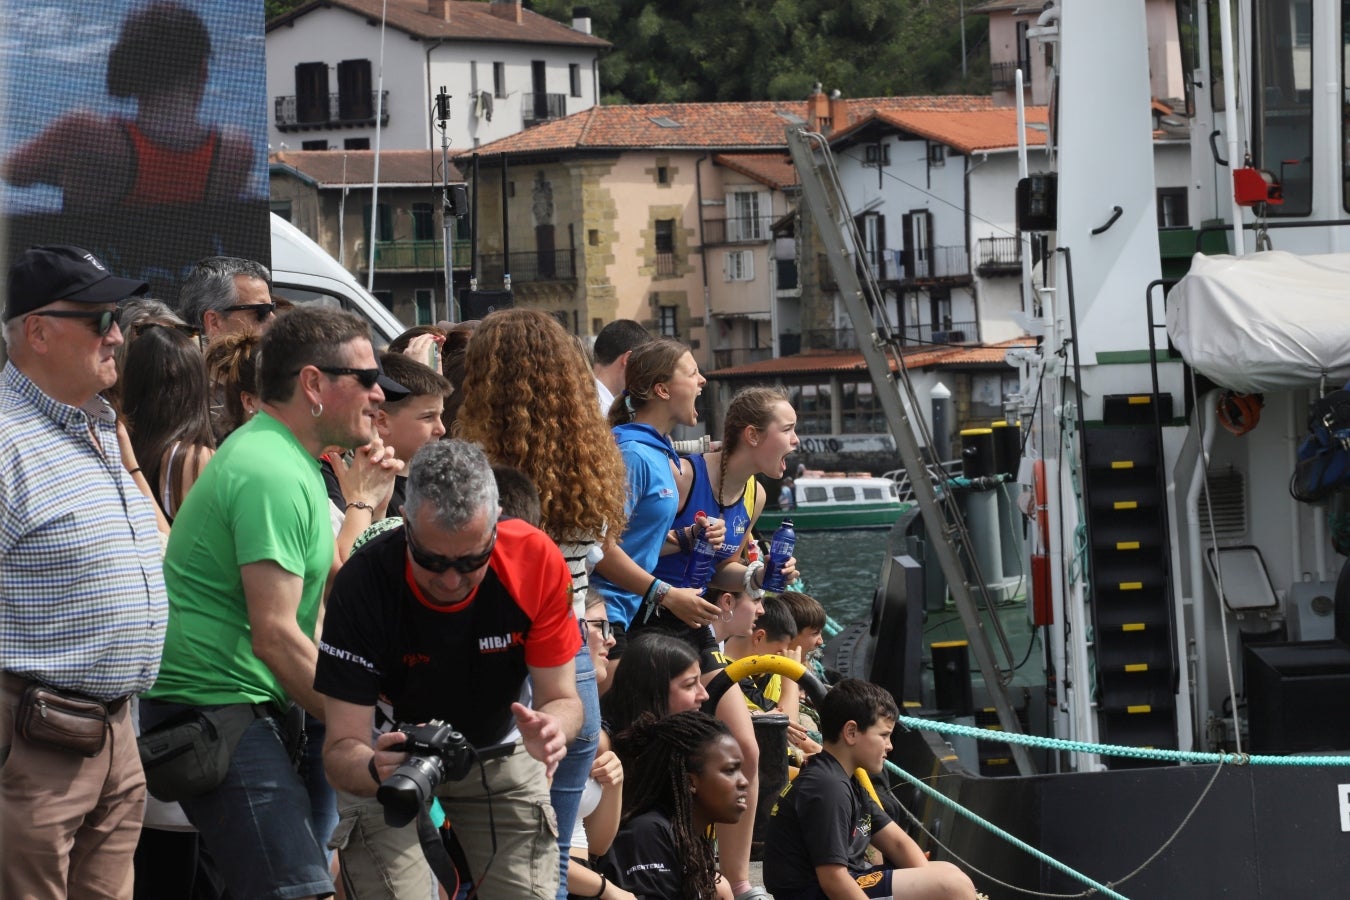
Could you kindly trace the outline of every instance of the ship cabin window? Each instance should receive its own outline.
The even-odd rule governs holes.
[[[880,501],[884,499],[882,490],[879,488],[864,487],[863,490],[863,499],[869,501]]]
[[[1283,205],[1269,205],[1269,216],[1306,216],[1312,212],[1312,4],[1311,0],[1268,0],[1256,6],[1253,70],[1261,82],[1252,84],[1252,107],[1254,111],[1253,148],[1254,166],[1270,171],[1283,186]]]
[[[803,501],[807,503],[823,503],[828,501],[828,494],[826,488],[818,486],[809,486],[805,488]]]
[[[834,488],[834,499],[838,502],[855,502],[857,498],[855,487],[849,486],[838,486]]]

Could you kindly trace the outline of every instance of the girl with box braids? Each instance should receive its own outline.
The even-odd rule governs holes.
[[[745,809],[747,782],[743,773],[740,749],[724,724],[699,711],[686,711],[659,720],[647,713],[614,740],[622,758],[634,761],[624,794],[624,823],[612,847],[608,875],[639,898],[683,898],[687,900],[704,900],[718,896],[716,862],[709,825],[738,822]]]

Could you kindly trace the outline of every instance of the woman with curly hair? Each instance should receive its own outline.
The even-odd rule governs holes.
[[[604,874],[641,900],[701,900],[731,896],[725,882],[718,877],[710,827],[737,822],[744,816],[749,794],[739,746],[722,723],[698,711],[684,711],[660,720],[648,714],[614,739],[624,758],[637,761],[625,785],[624,821],[603,864]]]
[[[464,352],[463,402],[457,420],[456,435],[480,444],[493,464],[514,467],[530,478],[539,492],[542,530],[558,543],[573,575],[573,608],[579,623],[585,619],[585,599],[591,571],[605,535],[622,533],[625,525],[625,469],[619,451],[597,412],[592,372],[579,346],[554,318],[538,310],[512,309],[491,313],[476,326]],[[594,668],[584,639],[576,658],[578,689],[585,712],[583,727],[554,776],[551,797],[558,821],[561,877],[559,898],[565,898],[568,854],[578,806],[595,755],[600,726],[599,701]]]

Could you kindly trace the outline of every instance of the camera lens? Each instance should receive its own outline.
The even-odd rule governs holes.
[[[434,757],[411,756],[378,788],[376,796],[384,808],[385,823],[390,827],[403,827],[415,818],[419,809],[425,805],[442,779],[442,769],[439,761]]]

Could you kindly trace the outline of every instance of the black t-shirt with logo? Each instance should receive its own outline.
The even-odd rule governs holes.
[[[650,810],[633,818],[619,829],[608,852],[601,860],[600,869],[606,877],[641,900],[672,900],[683,896],[681,862],[675,848],[672,828],[668,818],[660,811]]]
[[[854,877],[871,869],[864,854],[872,836],[892,821],[859,784],[830,753],[822,751],[810,759],[795,779],[784,788],[771,810],[763,864],[766,890],[778,897],[790,897],[812,890],[818,886],[815,868],[822,865],[844,865]]]
[[[392,703],[397,722],[423,723],[435,717],[453,725],[473,745],[482,747],[503,741],[515,727],[509,704],[519,699],[528,666],[551,668],[572,660],[581,646],[580,630],[572,611],[572,582],[568,567],[556,545],[541,531],[516,518],[498,522],[498,535],[484,580],[467,599],[449,607],[430,604],[413,581],[402,527],[379,536],[357,551],[339,571],[329,597],[319,648],[315,687],[318,692],[353,704],[373,706],[382,695]]]

